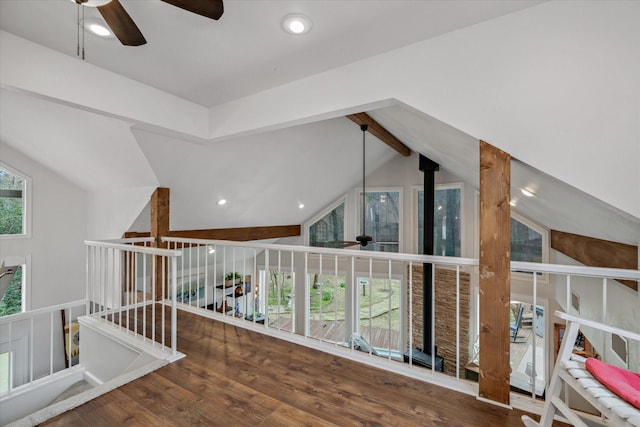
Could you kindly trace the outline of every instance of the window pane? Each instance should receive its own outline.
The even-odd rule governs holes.
[[[349,335],[348,331],[345,331],[345,317],[347,316],[345,306],[346,296],[345,289],[346,278],[342,276],[319,274],[309,274],[307,280],[310,286],[309,293],[309,335],[310,337],[333,342],[344,342],[345,337]]]
[[[1,167],[0,166],[0,234],[23,234],[23,217],[25,180]]]
[[[4,296],[0,296],[0,316],[4,316],[22,312],[22,294],[23,290],[22,269],[22,265],[21,267],[16,268],[10,281],[9,285],[4,294]]]
[[[342,203],[315,223],[310,226],[309,231],[309,240],[310,246],[331,247],[342,248],[342,245],[338,243],[344,240],[344,203]]]
[[[399,209],[400,196],[400,192],[366,192],[365,197],[365,234],[370,235],[373,239],[374,243],[362,248],[363,250],[387,252],[399,252],[399,223],[400,207]]]
[[[461,254],[461,223],[460,206],[461,192],[460,188],[452,188],[448,189],[436,189],[434,196],[434,255],[445,256],[454,256],[459,257]],[[417,199],[418,217],[418,253],[423,255],[424,205],[424,191],[418,191]]]
[[[511,260],[514,261],[537,262],[542,262],[542,235],[526,225],[511,217]]]

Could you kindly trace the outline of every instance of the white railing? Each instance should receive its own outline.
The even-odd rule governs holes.
[[[102,242],[85,241],[87,252],[86,277],[90,316],[109,324],[120,331],[125,332],[140,341],[176,356],[177,348],[176,278],[178,261],[181,255],[181,251],[154,248],[148,246],[153,239],[149,238],[137,238]]]
[[[74,339],[78,317],[82,316],[86,313],[87,305],[86,299],[76,301],[12,315],[0,317],[0,352],[6,359],[1,361],[7,369],[0,378],[1,383],[0,396],[10,395],[17,388],[51,376],[65,369],[70,368],[78,364],[77,352],[77,344]]]
[[[433,304],[430,311],[433,341],[425,352],[444,356],[445,372],[457,380],[465,376],[463,370],[473,356],[477,325],[477,260],[460,258],[255,243],[173,238],[164,238],[171,248],[184,251],[177,270],[178,305],[182,308],[329,351],[351,351],[350,357],[376,360],[376,365],[391,366],[382,362],[406,362],[414,369],[414,348],[422,348],[422,286],[417,277],[424,264],[432,264]],[[553,358],[554,339],[551,316],[556,300],[569,307],[573,290],[586,287],[590,295],[593,283],[575,283],[593,280],[600,284],[598,320],[607,319],[611,311],[607,305],[609,289],[623,286],[613,283],[612,279],[640,280],[640,271],[517,262],[512,262],[513,279],[520,283],[518,291],[533,308],[532,327],[541,323],[544,330],[532,332],[523,364],[530,363],[531,372],[539,374],[543,391],[547,384]],[[522,389],[536,396],[536,382],[525,380]],[[416,368],[414,372],[436,372],[437,363],[430,363],[430,369]],[[543,343],[541,348],[535,343],[537,334]],[[224,277],[232,278],[239,276],[229,283]]]

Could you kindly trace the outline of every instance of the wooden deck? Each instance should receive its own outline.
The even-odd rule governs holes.
[[[336,321],[310,320],[310,328],[309,337],[332,342],[343,342],[349,339],[350,334],[346,334],[344,321]],[[361,335],[374,347],[389,350],[399,350],[399,331],[390,331],[386,329],[365,326],[361,326],[360,331]],[[291,317],[282,317],[278,320],[269,322],[270,327],[278,328],[287,331],[291,330]]]
[[[93,400],[44,424],[50,426],[187,426],[200,425],[225,426],[521,426],[521,411],[505,409],[478,401],[474,397],[401,376],[190,313],[179,311],[178,321],[179,329],[178,347],[187,357]]]

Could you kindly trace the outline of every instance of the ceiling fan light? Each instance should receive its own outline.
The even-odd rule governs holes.
[[[308,33],[312,27],[312,22],[310,18],[302,14],[289,14],[283,18],[281,25],[284,31],[290,34],[299,35]]]

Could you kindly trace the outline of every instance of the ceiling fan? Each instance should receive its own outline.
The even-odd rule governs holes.
[[[365,136],[369,126],[366,124],[360,125],[362,133],[363,158],[362,179],[362,194],[361,211],[362,215],[361,224],[361,234],[355,237],[355,241],[336,241],[330,242],[331,244],[340,245],[344,247],[354,246],[359,244],[361,247],[365,247],[370,243],[374,243],[372,237],[366,234],[365,229],[365,222],[366,218],[365,216],[366,208],[365,204],[366,188],[365,182],[366,174],[365,147]]]
[[[123,45],[130,46],[138,46],[146,44],[146,40],[133,20],[118,0],[70,0],[82,6],[96,7],[110,28]],[[222,0],[161,0],[167,3],[211,19],[217,20],[222,16],[224,9]]]

